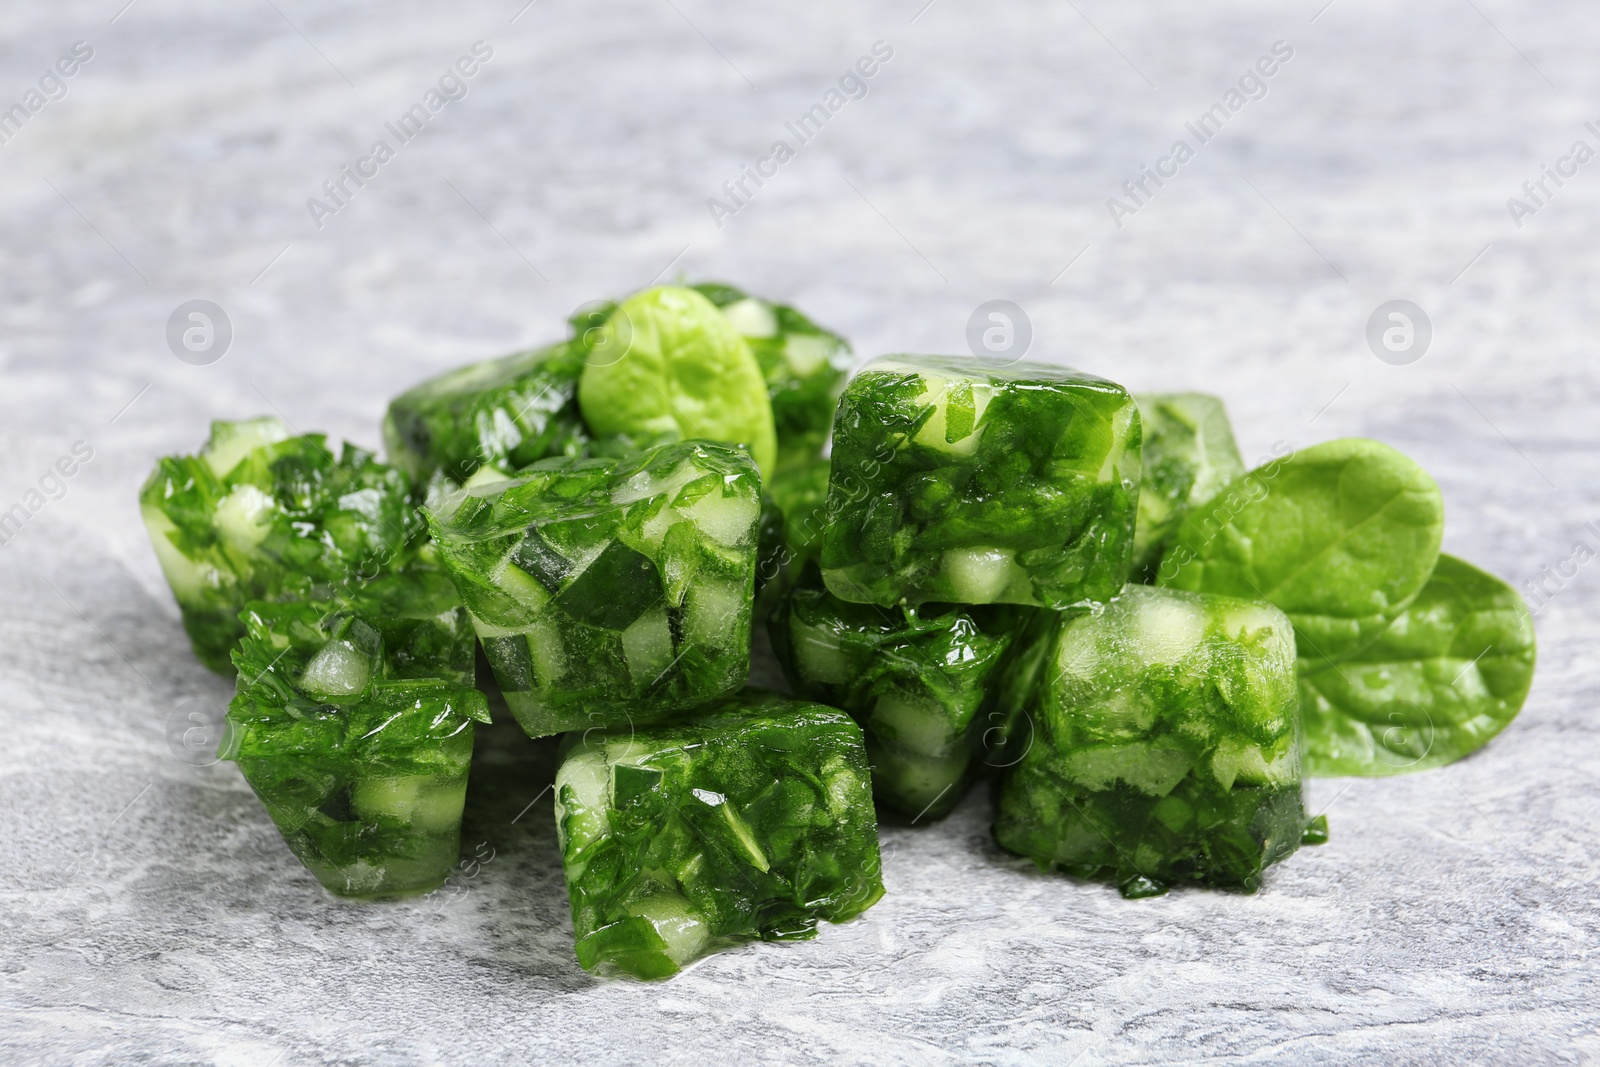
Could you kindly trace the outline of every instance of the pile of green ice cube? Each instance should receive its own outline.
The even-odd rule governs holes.
[[[1531,682],[1535,647],[1527,608],[1504,582],[1440,552],[1444,514],[1438,486],[1410,460],[1379,442],[1351,439],[1286,451],[1247,471],[1220,400],[1196,393],[1132,396],[1119,384],[1052,364],[904,354],[871,361],[850,377],[851,346],[797,311],[722,284],[659,287],[575,313],[563,342],[446,372],[395,397],[382,424],[388,461],[267,418],[217,423],[198,455],[161,458],[141,494],[142,514],[199,660],[238,679],[221,756],[236,761],[295,855],[336,895],[381,899],[435,890],[456,864],[474,736],[496,692],[530,738],[564,735],[554,806],[580,965],[592,971],[662,978],[721,945],[814,936],[816,922],[856,917],[882,896],[877,817],[919,827],[938,821],[981,779],[996,792],[995,840],[1047,868],[1112,881],[1130,898],[1189,881],[1256,891],[1265,868],[1327,833],[1303,808],[1302,773],[1380,775],[1438,765],[1479,749],[1519,711]],[[757,626],[767,631],[793,697],[745,688]],[[493,679],[474,676],[479,646]]]

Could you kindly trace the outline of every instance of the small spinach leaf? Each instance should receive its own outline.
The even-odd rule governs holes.
[[[1436,570],[1418,597],[1375,643],[1347,661],[1300,676],[1301,708],[1305,734],[1306,774],[1386,776],[1444,765],[1477,750],[1500,732],[1521,709],[1531,684],[1537,651],[1530,614],[1520,595],[1502,580],[1454,557],[1441,554]]]
[[[1351,437],[1312,446],[1250,472],[1186,515],[1156,577],[1159,586],[1267,599],[1293,620],[1302,673],[1349,658],[1374,641],[1420,592],[1438,560],[1443,528],[1443,502],[1437,483],[1417,464],[1393,448],[1376,441]]]
[[[685,287],[663,286],[633,295],[616,308],[606,321],[601,342],[590,347],[579,383],[579,405],[585,420],[597,435],[619,435],[644,440],[701,439],[743,445],[765,475],[773,472],[776,462],[776,441],[772,408],[761,368],[744,339],[706,296]]]

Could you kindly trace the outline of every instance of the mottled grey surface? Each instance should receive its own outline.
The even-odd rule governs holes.
[[[78,0],[12,9],[0,27],[0,104],[18,100],[79,39],[94,58],[0,150],[0,511],[18,501],[80,439],[94,458],[0,550],[0,1060],[61,1063],[792,1062],[1565,1061],[1600,1056],[1595,997],[1600,565],[1573,560],[1575,540],[1599,545],[1600,401],[1595,334],[1600,163],[1583,167],[1517,227],[1505,203],[1600,120],[1600,22],[1590,4],[1468,0],[1077,4],[617,2],[317,3]],[[436,369],[555,336],[572,307],[683,270],[791,299],[875,352],[959,349],[972,307],[1003,296],[1032,315],[1035,351],[1144,388],[1207,388],[1228,399],[1246,455],[1358,432],[1401,446],[1439,477],[1450,509],[1447,547],[1521,584],[1548,573],[1538,679],[1526,710],[1501,739],[1463,764],[1406,779],[1315,782],[1334,839],[1275,870],[1257,897],[1197,891],[1126,903],[1110,888],[1039,875],[989,842],[987,798],[976,795],[941,826],[883,831],[888,897],[862,919],[805,944],[756,946],[714,957],[667,985],[592,981],[575,966],[549,811],[549,750],[502,731],[488,738],[468,807],[467,843],[494,855],[441,906],[337,904],[292,860],[234,768],[181,763],[167,742],[168,720],[231,689],[192,661],[138,519],[134,493],[156,455],[195,447],[211,418],[278,410],[295,424],[373,444],[385,398]],[[304,203],[481,38],[494,54],[469,87],[319,230]],[[878,39],[894,57],[740,212],[717,227],[704,201],[756,159]],[[1280,39],[1293,58],[1120,229],[1105,204]],[[190,367],[166,350],[167,316],[192,297],[222,304],[237,335],[219,363]],[[1424,359],[1392,367],[1365,346],[1367,316],[1392,297],[1419,302],[1436,328]]]

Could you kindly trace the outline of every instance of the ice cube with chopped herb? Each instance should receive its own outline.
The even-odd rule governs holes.
[[[875,816],[862,733],[850,716],[833,708],[748,690],[675,723],[581,735],[565,758],[555,782],[555,813],[579,961],[586,970],[650,979],[668,977],[705,953],[749,940],[794,940],[814,937],[817,921],[844,922],[867,910],[883,893]]]
[[[1266,602],[1130,584],[1116,600],[1060,624],[1032,716],[1031,743],[1002,784],[995,832],[998,843],[1047,867],[1084,877],[1110,876],[1127,896],[1149,896],[1189,880],[1255,891],[1266,867],[1295,852],[1304,831],[1293,628],[1286,615]]]
[[[294,854],[333,894],[361,898],[400,896],[430,891],[443,883],[458,860],[460,828],[473,743],[473,722],[489,722],[485,696],[473,687],[474,639],[469,619],[449,583],[407,582],[349,600],[250,604],[241,614],[247,633],[233,657],[239,674],[221,757],[236,762]]]
[[[404,469],[419,487],[437,472],[457,484],[465,481],[484,465],[507,473],[549,456],[580,451],[586,438],[576,399],[578,380],[584,364],[583,350],[571,342],[562,342],[456,368],[416,385],[390,402],[383,423],[383,437],[389,461]]]
[[[1230,482],[1246,473],[1222,399],[1202,393],[1137,394],[1143,429],[1141,484],[1134,540],[1134,579],[1153,582],[1167,545],[1188,510],[1212,499]]]
[[[853,360],[851,347],[843,337],[818,325],[796,308],[766,300],[729,284],[711,282],[692,286],[716,305],[750,347],[765,376],[774,419],[778,448],[777,472],[808,465],[820,458],[829,435],[834,410]]]
[[[1140,473],[1140,417],[1133,400],[1120,385],[1065,368],[1027,362],[999,368],[972,357],[892,356],[868,365],[847,386],[835,417],[827,511],[831,520],[823,536],[821,563],[828,589],[844,600],[885,605],[934,601],[975,604],[1012,603],[1061,609],[1110,600],[1129,577]]]
[[[141,513],[155,552],[181,611],[183,623],[198,658],[214,671],[232,674],[229,654],[245,631],[237,616],[247,601],[331,590],[404,564],[421,546],[425,529],[410,497],[411,487],[403,472],[348,443],[335,456],[323,434],[297,435],[279,419],[268,417],[213,424],[209,440],[197,455],[161,457],[140,493]]]
[[[781,594],[796,583],[809,567],[814,570],[827,518],[826,507],[829,461],[825,458],[781,471],[764,483],[764,518],[761,533],[758,585],[764,583],[757,615],[763,618],[770,616]]]
[[[989,683],[1006,652],[1021,609],[925,605],[921,608],[884,607],[843,602],[818,586],[800,586],[790,593],[773,619],[773,645],[797,694],[848,710],[864,728],[877,800],[920,823],[946,815],[964,795],[975,757],[983,756],[986,743],[1003,737],[984,713]]]
[[[442,561],[469,611],[508,705],[529,736],[653,721],[738,690],[748,673],[760,495],[759,472],[744,449],[701,441],[666,444],[625,457],[553,458],[538,462],[511,480],[479,482],[438,500],[426,512]]]

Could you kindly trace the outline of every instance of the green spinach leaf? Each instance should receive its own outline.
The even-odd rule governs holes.
[[[590,347],[579,383],[579,405],[585,420],[597,435],[617,435],[644,440],[703,439],[745,446],[765,476],[776,468],[776,441],[772,408],[762,370],[750,348],[726,317],[703,295],[685,287],[663,286],[630,296],[607,319],[600,342]]]
[[[1437,483],[1417,464],[1393,448],[1376,441],[1351,437],[1312,446],[1249,472],[1185,517],[1156,577],[1159,586],[1267,599],[1293,620],[1302,673],[1348,659],[1376,640],[1421,591],[1438,559],[1443,527],[1443,502]]]
[[[1522,708],[1531,684],[1537,652],[1530,614],[1521,596],[1505,582],[1453,556],[1441,555],[1434,573],[1419,596],[1375,643],[1347,661],[1300,676],[1307,773],[1322,776],[1348,775],[1381,776],[1437,767],[1472,753],[1498,734]]]

